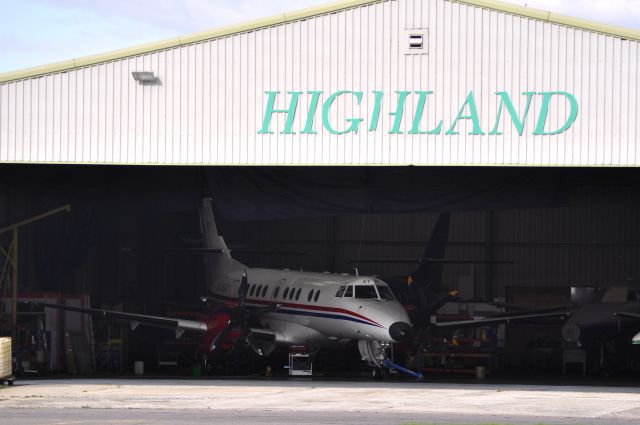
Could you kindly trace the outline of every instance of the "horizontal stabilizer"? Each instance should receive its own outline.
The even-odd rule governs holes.
[[[383,258],[379,259],[372,259],[350,260],[349,263],[376,263],[419,264],[424,264],[428,263],[435,264],[514,264],[513,260],[484,260],[466,259],[444,258]]]
[[[307,251],[285,250],[273,250],[251,249],[247,248],[227,249],[215,248],[195,247],[191,248],[187,247],[185,248],[166,248],[162,251],[177,252],[204,253],[220,254],[227,253],[243,253],[262,254],[285,255],[294,255],[309,256],[314,253]]]

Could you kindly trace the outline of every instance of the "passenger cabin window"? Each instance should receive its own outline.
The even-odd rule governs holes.
[[[313,298],[314,290],[310,290],[308,294],[308,302],[311,302],[312,296]]]
[[[253,285],[251,285],[249,292],[249,296],[253,296],[253,294],[255,290],[255,284]]]
[[[295,292],[295,288],[292,288],[289,294],[289,300],[292,300],[294,296]]]
[[[319,289],[315,294],[314,298],[314,302],[317,302],[320,294],[320,293]]]
[[[354,285],[355,291],[355,298],[362,299],[379,299],[378,294],[374,285]]]
[[[284,291],[283,296],[283,297],[281,298],[286,299],[289,292],[289,287],[286,287]]]
[[[301,288],[298,288],[296,292],[295,299],[297,301],[299,300],[301,292]]]
[[[277,286],[274,288],[273,297],[274,299],[277,298],[277,297],[279,293],[280,288],[281,287]]]
[[[257,288],[255,295],[256,293],[256,297],[259,297],[262,289],[262,285],[259,285]]]
[[[268,285],[265,285],[263,288],[261,296],[262,296],[263,299],[266,295],[268,290]]]

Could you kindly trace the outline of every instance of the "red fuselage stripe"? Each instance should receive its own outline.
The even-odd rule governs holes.
[[[340,308],[335,308],[331,307],[310,305],[298,304],[282,302],[261,300],[259,299],[251,299],[247,298],[246,301],[248,303],[264,305],[271,305],[275,303],[285,307],[303,309],[307,310],[337,313],[350,315],[370,322],[378,326],[382,326],[380,324],[364,316],[354,312]],[[217,294],[214,294],[215,297],[227,302],[237,302],[237,298],[228,297]]]

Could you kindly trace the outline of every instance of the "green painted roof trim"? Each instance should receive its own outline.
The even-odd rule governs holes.
[[[29,78],[83,67],[125,58],[213,39],[312,17],[354,7],[381,2],[387,0],[343,0],[338,2],[286,13],[270,17],[202,32],[104,53],[6,73],[0,75],[0,83]],[[591,21],[493,0],[448,0],[455,2],[522,16],[530,18],[605,34],[631,40],[640,41],[640,31]]]

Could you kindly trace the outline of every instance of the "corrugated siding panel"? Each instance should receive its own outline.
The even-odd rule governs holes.
[[[638,150],[638,42],[444,0],[390,0],[213,40],[65,72],[0,85],[0,162],[164,164],[321,164],[525,165],[602,166],[640,165]],[[332,106],[329,118],[332,125],[342,127],[346,118],[363,116],[360,132],[334,136],[323,130],[320,107],[313,121],[318,134],[283,135],[285,114],[276,114],[271,123],[275,134],[259,135],[269,89],[281,91],[275,107],[286,108],[290,98],[288,91],[324,90],[324,98],[340,89],[365,92],[359,107],[351,95],[340,96]],[[541,108],[540,96],[534,97],[523,136],[519,137],[503,111],[503,136],[490,135],[498,107],[496,91],[508,90],[518,111],[524,111],[525,97],[515,95],[524,91],[569,91],[579,100],[579,115],[570,130],[555,136],[533,136],[535,112]],[[433,128],[440,119],[444,119],[441,135],[408,135],[418,97],[408,96],[400,134],[389,134],[399,90],[432,90],[423,118],[423,128]],[[471,89],[475,93],[484,136],[470,136],[468,119],[458,124],[459,135],[444,135]],[[426,28],[428,55],[404,54],[404,30]],[[555,96],[550,107],[549,128],[558,128],[568,117],[562,101]],[[377,132],[367,131],[374,100],[373,90],[385,91]],[[293,128],[298,134],[304,126],[311,95],[302,94]],[[137,84],[130,75],[134,70],[153,70],[161,82],[156,85]]]

